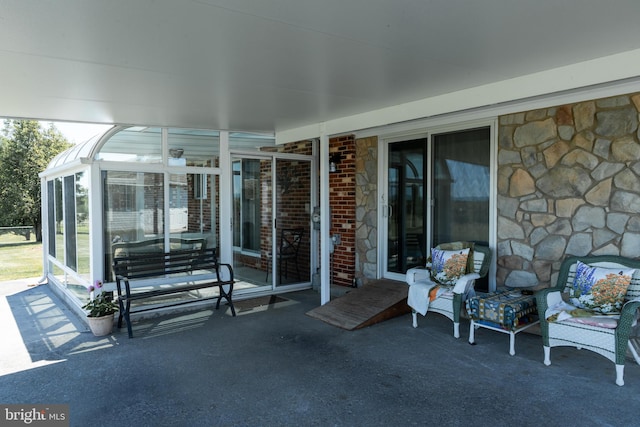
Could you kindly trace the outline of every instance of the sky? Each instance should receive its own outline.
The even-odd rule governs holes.
[[[83,142],[89,139],[99,133],[101,133],[111,127],[111,125],[103,125],[79,123],[57,122],[42,122],[43,128],[47,128],[50,123],[53,123],[58,130],[66,137],[69,142],[76,144]]]

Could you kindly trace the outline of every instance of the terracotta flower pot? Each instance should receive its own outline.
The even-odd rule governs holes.
[[[98,337],[108,335],[113,331],[114,313],[100,317],[87,317],[90,329],[94,335]]]

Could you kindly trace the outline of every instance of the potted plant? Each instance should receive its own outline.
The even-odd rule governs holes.
[[[95,284],[88,289],[92,297],[88,303],[81,308],[88,310],[87,317],[91,331],[96,336],[104,336],[112,333],[115,312],[119,309],[118,303],[105,293],[101,291],[102,283],[100,280],[96,280]],[[96,296],[95,291],[100,291]]]

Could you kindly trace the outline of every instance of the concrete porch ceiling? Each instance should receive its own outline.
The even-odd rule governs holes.
[[[431,99],[450,109],[473,107],[455,99],[484,98],[475,104],[490,104],[640,76],[640,3],[636,0],[539,0],[535,1],[489,0],[483,1],[461,0],[182,0],[69,0],[65,1],[5,0],[0,6],[0,116],[48,120],[149,125],[286,133],[352,117]]]

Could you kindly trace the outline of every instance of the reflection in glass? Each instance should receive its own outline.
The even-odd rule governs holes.
[[[57,256],[56,255],[56,222],[55,213],[56,209],[55,194],[55,180],[47,181],[47,222],[48,254],[53,257]]]
[[[62,177],[60,177],[55,179],[54,183],[55,203],[55,253],[56,259],[63,263],[64,263],[65,255],[64,228],[64,215],[63,192],[63,184]]]
[[[310,281],[311,277],[310,266],[311,262],[310,251],[310,216],[311,192],[311,163],[307,161],[276,159],[276,182],[277,186],[276,197],[276,228],[274,238],[276,238],[276,252],[274,269],[276,273],[274,283],[278,286]]]
[[[433,245],[459,240],[470,241],[488,244],[489,235],[490,161],[490,128],[477,129],[437,135],[433,136],[433,166],[434,170],[433,191],[434,198]]]
[[[269,286],[267,269],[270,271],[271,254],[272,206],[271,194],[272,166],[272,159],[245,159],[233,158],[232,163],[233,225],[233,266],[235,274],[244,282],[244,286]]]
[[[111,265],[111,244],[117,242],[131,242],[164,237],[164,186],[162,173],[125,172],[115,171],[103,171],[103,177],[104,213],[105,277],[110,277]]]
[[[89,190],[89,175],[86,170],[75,174],[75,178],[76,184],[75,188],[76,194],[76,231],[77,255],[78,259],[77,272],[82,275],[88,275],[90,271],[89,256],[90,252],[89,219],[89,202],[88,198]]]
[[[268,148],[272,148],[276,146],[274,134],[260,134],[240,132],[233,132],[229,134],[229,148],[235,150],[263,150]]]
[[[160,128],[136,127],[131,127],[120,131],[110,137],[107,141],[100,149],[96,157],[99,160],[126,162],[158,163],[162,162],[162,133]]]
[[[76,219],[75,188],[75,179],[74,175],[64,176],[63,182],[64,184],[64,198],[65,245],[66,256],[65,257],[66,265],[73,270],[77,270],[77,257],[76,234]]]
[[[212,228],[213,194],[211,175],[207,174],[190,174],[170,174],[169,203],[170,209],[169,230],[172,238],[206,238],[206,247],[216,247],[216,238]]]
[[[180,234],[188,230],[188,217],[187,194],[188,190],[187,185],[187,174],[171,174],[169,182],[169,205],[170,209],[169,222],[169,228],[171,235]]]
[[[234,224],[241,224],[241,227],[234,227],[234,246],[239,248],[243,251],[249,251],[258,252],[260,248],[261,214],[260,209],[261,192],[260,179],[260,166],[261,160],[255,159],[234,160],[233,165]]]
[[[425,225],[426,221],[425,206],[426,199],[425,192],[425,176],[426,139],[395,143],[390,145],[389,152],[388,190],[389,194],[388,233],[387,266],[389,271],[403,273],[409,268],[424,264],[426,258],[425,249]]]
[[[211,167],[216,165],[216,160],[219,155],[219,132],[215,131],[192,129],[170,128],[168,132],[169,166],[188,166]]]

